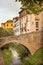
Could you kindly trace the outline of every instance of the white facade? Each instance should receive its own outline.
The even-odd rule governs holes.
[[[27,33],[29,33],[34,31],[34,29],[35,25],[34,27],[35,22],[34,24],[35,18],[34,14],[27,14],[28,18],[26,19],[29,20],[25,22],[27,22]]]
[[[12,24],[14,24],[14,28],[13,28],[15,36],[16,35],[20,35],[20,23],[19,19]]]
[[[41,31],[41,30],[43,27],[43,13],[42,11],[39,15],[31,14],[27,14],[24,16],[20,18],[20,23],[21,23],[20,27],[21,33],[22,34],[33,32]]]
[[[43,12],[41,12],[40,15],[40,22],[39,27],[40,25],[40,30],[43,30]]]
[[[20,14],[22,15],[19,15],[20,18],[18,20],[15,19],[13,20],[15,22],[13,24],[14,25],[14,33],[15,35],[25,34],[25,33],[37,32],[37,31],[41,31],[43,29],[43,12],[40,13],[39,15],[35,15],[35,14],[27,14],[23,12],[23,13],[21,12]],[[22,14],[21,13],[22,13]],[[24,14],[25,14],[25,15]],[[23,15],[23,16],[22,16]]]
[[[29,33],[35,31],[35,18],[34,14],[29,14],[25,15],[23,18],[22,16],[20,23],[21,21],[21,29],[23,29],[21,32],[21,34]]]

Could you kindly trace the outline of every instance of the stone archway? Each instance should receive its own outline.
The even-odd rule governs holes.
[[[7,48],[7,45],[9,46],[9,44],[17,44],[17,45],[20,45],[23,46],[27,50],[29,55],[31,55],[31,53],[29,49],[25,45],[22,44],[17,42],[10,42],[10,41],[4,44],[1,48],[1,49],[4,48],[4,47]],[[6,47],[5,46],[6,46]]]
[[[33,33],[25,34],[18,36],[12,36],[1,38],[0,44],[0,48],[10,42],[15,42],[19,43],[23,45],[29,50],[32,55],[34,54],[37,49],[43,46],[43,42],[42,38],[43,40],[42,33],[43,32],[35,32]],[[6,44],[6,42],[7,42],[7,43]]]

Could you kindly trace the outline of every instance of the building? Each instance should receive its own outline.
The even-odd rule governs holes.
[[[19,13],[20,19],[20,33],[23,34],[27,32],[27,22],[25,21],[28,21],[28,17],[27,16],[26,11],[21,10]]]
[[[5,29],[11,29],[9,28],[13,29],[13,20],[7,20],[5,23],[1,23],[1,27]]]
[[[41,31],[43,28],[43,12],[39,13],[41,14],[35,16],[35,20],[36,28],[35,27],[36,31]]]
[[[31,25],[33,24],[31,24],[34,18],[34,15],[32,14],[27,14],[25,10],[24,12],[23,10],[19,12],[20,20],[20,33],[23,34],[32,32],[34,30],[31,30]]]
[[[5,28],[5,23],[1,23],[1,27],[4,28]]]
[[[33,14],[27,14],[25,10],[22,10],[19,12],[19,16],[13,18],[13,20],[9,20],[4,23],[1,24],[1,28],[2,27],[5,29],[9,29],[10,28],[14,30],[14,34],[17,35],[28,33],[35,32],[43,30],[43,10],[39,15]]]
[[[42,11],[39,15],[33,14],[27,14],[26,11],[21,10],[19,13],[20,19],[20,33],[23,34],[27,33],[40,31],[43,27],[43,17],[42,19],[43,16]]]
[[[42,31],[43,29],[43,10],[40,14],[40,22],[41,20],[40,25]]]
[[[13,22],[14,28],[13,28],[15,36],[16,35],[20,35],[20,22],[19,17],[15,17],[14,19],[13,17]]]

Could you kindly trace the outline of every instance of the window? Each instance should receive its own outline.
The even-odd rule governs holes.
[[[22,31],[20,32],[23,32],[23,28],[19,29]]]
[[[22,28],[25,30],[23,31],[26,31],[26,27]]]
[[[39,29],[36,29],[37,32]]]
[[[7,26],[8,28],[8,23]]]
[[[13,24],[10,25],[13,26]]]
[[[40,27],[39,26],[39,23],[37,21],[36,23],[36,28]]]
[[[28,22],[28,16],[26,16],[26,22]]]
[[[28,30],[29,32],[29,29]]]

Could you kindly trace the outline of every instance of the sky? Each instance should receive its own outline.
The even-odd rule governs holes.
[[[0,23],[5,22],[9,19],[14,19],[12,18],[18,16],[18,12],[20,11],[21,3],[19,2],[15,2],[15,0],[0,0]]]

